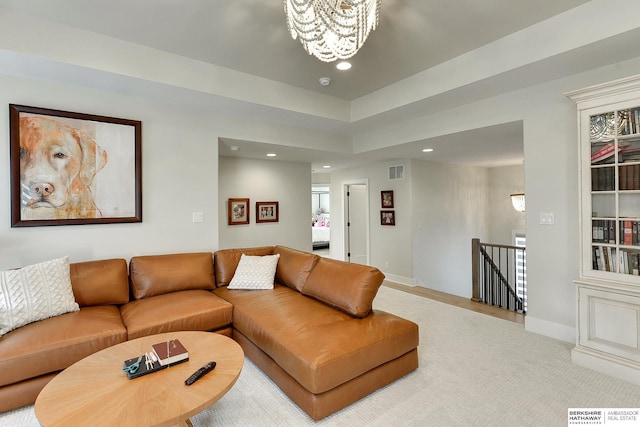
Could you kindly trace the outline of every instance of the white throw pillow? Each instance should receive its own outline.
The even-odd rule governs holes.
[[[79,305],[76,303],[71,284],[68,257],[61,258],[32,265],[17,269],[0,272],[0,337],[12,330],[33,322],[62,314],[79,310]]]
[[[261,256],[249,256],[242,254],[234,275],[228,286],[229,289],[247,289],[251,290],[260,289],[273,289],[276,269],[280,254]]]

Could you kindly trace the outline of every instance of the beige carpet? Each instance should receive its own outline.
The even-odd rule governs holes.
[[[640,408],[640,387],[570,364],[570,344],[527,332],[521,325],[465,310],[383,286],[376,298],[374,307],[398,314],[420,324],[420,366],[418,370],[329,417],[315,423],[295,405],[264,375],[248,359],[236,385],[216,404],[192,419],[194,426],[433,426],[567,426],[567,408],[614,407]],[[0,426],[38,426],[31,406],[0,415]]]

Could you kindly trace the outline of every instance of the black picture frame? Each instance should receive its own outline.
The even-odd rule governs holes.
[[[381,207],[384,209],[389,209],[394,208],[394,194],[393,190],[389,190],[385,191],[381,191]]]
[[[142,167],[141,150],[142,128],[141,121],[28,106],[9,104],[10,128],[11,227],[127,223],[142,222]]]
[[[380,214],[380,222],[382,226],[395,226],[395,211],[391,210],[386,211],[381,209]]]

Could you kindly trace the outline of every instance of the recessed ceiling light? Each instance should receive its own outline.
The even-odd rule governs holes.
[[[230,146],[231,151],[238,151],[239,147],[234,145]]]
[[[325,169],[328,169],[332,167],[329,165],[323,165],[324,170]]]
[[[275,157],[278,155],[274,153],[269,153],[265,155],[268,157]]]
[[[336,66],[337,69],[343,71],[348,70],[352,67],[351,63],[350,63],[346,61],[340,61]]]
[[[432,148],[426,148],[421,151],[423,152],[432,152],[435,150]]]
[[[332,80],[328,77],[321,77],[319,78],[319,82],[322,86],[326,86],[330,85],[331,81]]]

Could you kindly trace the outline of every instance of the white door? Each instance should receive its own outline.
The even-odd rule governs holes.
[[[365,184],[350,184],[346,186],[346,218],[345,225],[346,247],[346,260],[353,263],[368,264],[368,186]]]

